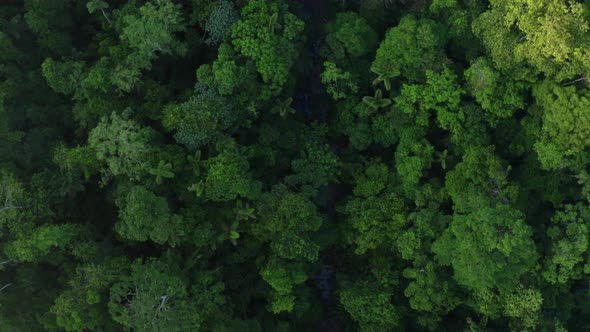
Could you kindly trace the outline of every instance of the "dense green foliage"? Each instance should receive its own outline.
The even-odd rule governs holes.
[[[117,0],[5,0],[0,7],[0,331],[587,331],[590,321],[590,1],[556,0]]]

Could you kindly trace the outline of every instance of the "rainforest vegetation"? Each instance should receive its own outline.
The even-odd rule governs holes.
[[[0,5],[0,331],[246,331],[590,331],[590,1],[545,0],[1,0]]]

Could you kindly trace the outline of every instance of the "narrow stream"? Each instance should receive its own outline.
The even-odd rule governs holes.
[[[320,50],[324,37],[323,26],[330,20],[334,13],[329,11],[329,0],[298,0],[303,6],[303,11],[298,13],[300,18],[304,19],[308,28],[308,37],[306,47],[306,55],[310,60],[306,66],[306,73],[300,78],[295,99],[295,108],[304,113],[307,121],[311,123],[315,121],[326,123],[330,121],[330,112],[335,109],[332,101],[326,93],[321,82],[321,74],[323,70],[323,60],[320,55]],[[332,263],[334,250],[328,249],[320,253],[319,268],[313,281],[322,300],[324,313],[323,319],[317,323],[316,331],[343,331],[339,317],[334,291],[334,267]],[[326,209],[329,219],[333,219],[335,215],[334,210],[336,198],[337,185],[330,184],[323,194],[327,203]],[[336,144],[331,144],[333,150],[337,150]]]

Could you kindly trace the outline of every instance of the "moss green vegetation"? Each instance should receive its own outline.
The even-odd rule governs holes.
[[[590,319],[590,1],[545,0],[0,0],[0,331],[219,331],[587,331]]]

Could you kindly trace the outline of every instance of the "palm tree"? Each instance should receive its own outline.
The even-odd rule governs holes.
[[[435,157],[436,155],[435,162],[441,163],[441,167],[444,171],[446,169],[447,165],[448,150],[446,148],[444,151],[440,152],[439,151],[435,152]]]
[[[238,221],[252,219],[256,219],[256,217],[254,214],[255,209],[250,207],[249,203],[247,203],[243,204],[239,199],[236,203],[236,220]]]
[[[193,184],[190,186],[188,188],[189,191],[195,192],[197,198],[201,197],[204,191],[205,186],[204,185],[203,181],[202,180],[197,183]]]
[[[156,176],[156,182],[157,184],[161,184],[163,178],[172,178],[174,177],[174,173],[172,171],[172,167],[171,163],[165,163],[165,161],[161,160],[156,168],[149,169],[149,173]]]
[[[366,111],[368,116],[369,115],[376,111],[380,108],[383,108],[391,105],[392,103],[393,102],[389,99],[383,99],[382,94],[382,90],[378,89],[375,93],[374,97],[368,96],[363,97],[362,101],[367,107]]]
[[[201,160],[201,151],[197,150],[193,156],[187,156],[187,159],[189,163],[193,168],[193,172],[195,176],[199,176],[200,174],[201,167],[203,163]]]
[[[269,28],[273,33],[275,32],[275,28],[280,28],[280,24],[278,24],[278,12],[275,12],[268,18]]]
[[[229,226],[224,222],[220,222],[219,224],[222,229],[222,233],[217,236],[217,242],[222,242],[228,239],[235,247],[238,243],[237,241],[240,237],[239,229],[240,222],[250,219],[255,219],[254,208],[250,207],[249,203],[243,204],[239,199],[236,203],[236,217],[233,223]]]
[[[395,69],[388,69],[383,71],[377,68],[371,68],[371,71],[378,75],[378,77],[374,80],[372,84],[375,86],[381,83],[383,83],[387,91],[390,91],[391,87],[391,79],[396,77],[400,75],[400,74],[399,70]]]
[[[289,97],[283,101],[279,101],[275,107],[272,110],[273,113],[278,113],[283,119],[286,115],[290,114],[293,114],[297,111],[291,107],[291,104],[293,100],[293,98]]]
[[[222,233],[217,236],[217,240],[218,242],[222,242],[226,240],[228,240],[235,246],[237,245],[237,241],[240,237],[240,235],[237,229],[239,222],[237,219],[229,228],[224,222],[219,223],[222,229]]]
[[[577,179],[577,183],[583,186],[584,186],[590,183],[590,176],[586,170],[585,169],[581,171],[580,174],[573,176]]]

